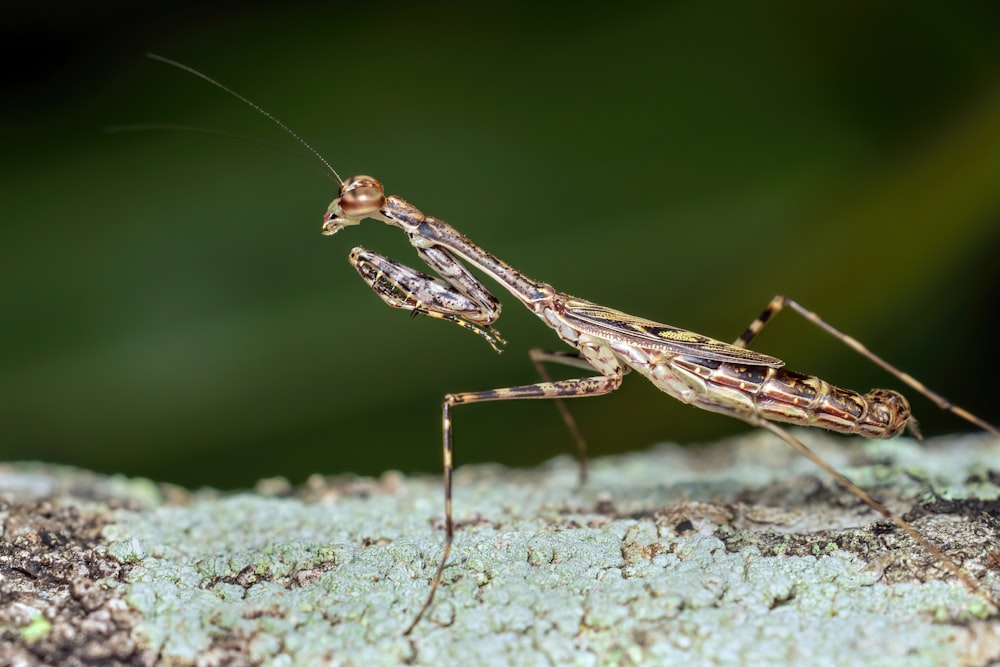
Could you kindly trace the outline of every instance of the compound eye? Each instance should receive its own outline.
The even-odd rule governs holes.
[[[345,192],[340,198],[340,206],[343,213],[350,217],[363,217],[378,211],[383,205],[385,201],[384,193],[381,189],[370,186],[361,186]]]
[[[340,207],[345,215],[353,217],[361,217],[366,216],[377,211],[383,206],[385,201],[384,190],[380,182],[372,177],[364,175],[359,175],[348,179],[341,188]]]

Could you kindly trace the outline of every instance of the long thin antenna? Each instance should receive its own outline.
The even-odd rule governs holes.
[[[240,94],[205,74],[187,65],[153,53],[146,53],[147,57],[187,72],[205,81],[229,94],[258,112],[295,139],[317,158],[342,185],[343,181],[337,172],[327,160],[312,146],[280,120],[257,104]]]
[[[250,143],[276,151],[307,164],[309,168],[317,171],[327,178],[335,179],[324,165],[318,165],[312,161],[311,156],[304,155],[299,151],[253,137],[210,128],[169,123],[138,123],[134,124],[107,126],[103,130],[107,134],[125,133],[163,130],[168,131],[195,132],[220,136]]]

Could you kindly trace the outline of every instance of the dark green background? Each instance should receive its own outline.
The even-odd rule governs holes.
[[[458,6],[418,3],[203,4],[181,12],[169,4],[104,3],[60,14],[27,6],[6,12],[0,210],[0,457],[41,459],[195,485],[240,486],[265,476],[440,468],[439,403],[444,392],[507,386],[536,379],[525,352],[558,343],[552,334],[508,297],[499,328],[511,342],[503,356],[454,326],[389,310],[359,281],[345,258],[360,243],[416,266],[417,260],[399,232],[373,222],[331,238],[320,237],[320,220],[336,188],[310,166],[247,142],[190,132],[101,133],[108,125],[157,122],[217,129],[297,148],[264,119],[202,81],[142,57],[151,50],[200,68],[260,103],[304,135],[345,175],[367,173],[529,274],[575,295],[727,340],[736,337],[776,292],[790,294],[958,403],[996,422],[999,356],[994,325],[1000,276],[1000,12],[997,4],[833,3],[572,4],[561,10],[517,3]],[[642,448],[663,440],[699,442],[746,428],[737,422],[677,404],[635,376],[615,395],[572,404],[596,455]],[[526,402],[464,407],[456,412],[457,460],[529,464],[569,450],[570,440],[552,405]],[[790,313],[782,315],[755,346],[799,369],[856,389],[901,385]],[[968,428],[915,395],[914,410],[929,433]]]

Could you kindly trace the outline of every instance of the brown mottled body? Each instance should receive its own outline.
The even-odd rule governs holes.
[[[504,341],[491,325],[500,317],[500,301],[461,263],[465,261],[496,280],[577,352],[572,354],[531,350],[531,358],[544,381],[521,386],[445,395],[442,406],[445,513],[445,544],[427,598],[404,634],[412,632],[433,602],[453,545],[452,486],[452,408],[459,404],[512,399],[554,399],[580,450],[582,482],[586,474],[585,441],[561,399],[603,395],[618,388],[626,372],[633,368],[667,394],[687,404],[734,417],[771,432],[801,453],[884,517],[891,520],[973,590],[994,603],[973,578],[921,534],[774,422],[811,426],[872,438],[893,438],[906,427],[918,435],[906,398],[894,391],[877,388],[864,395],[832,385],[816,377],[786,371],[781,360],[745,348],[773,316],[788,306],[941,407],[999,437],[997,428],[946,400],[794,301],[779,294],[732,344],[578,299],[527,277],[444,222],[429,216],[399,197],[385,195],[382,184],[370,176],[356,176],[343,182],[329,163],[311,146],[264,109],[202,73],[176,62],[152,54],[152,58],[179,68],[213,84],[263,114],[310,150],[340,184],[340,190],[324,216],[323,233],[329,236],[369,218],[403,229],[419,256],[440,278],[424,274],[363,248],[353,249],[349,260],[369,286],[389,306],[452,322],[484,338],[498,353]],[[598,373],[577,379],[551,381],[543,363],[559,363]]]
[[[747,421],[761,419],[814,427],[875,439],[893,438],[908,426],[914,427],[908,402],[900,393],[876,388],[865,395],[835,386],[819,378],[786,370],[778,359],[749,351],[696,334],[633,316],[565,295],[559,295],[559,306],[550,310],[546,318],[567,344],[579,345],[581,333],[597,339],[605,328],[617,325],[624,330],[616,336],[605,336],[608,345],[622,362],[645,376],[664,392],[685,403]],[[678,353],[672,344],[676,342],[700,348],[700,353]]]
[[[865,395],[835,386],[819,378],[782,369],[717,362],[689,356],[675,356],[670,365],[680,374],[684,374],[692,384],[702,383],[705,398],[698,402],[701,408],[742,418],[753,415],[773,421],[818,427],[837,432],[875,439],[888,439],[896,436],[906,427],[911,417],[908,401],[898,392],[882,389],[874,389]]]
[[[732,344],[582,300],[531,279],[477,245],[443,221],[423,214],[418,208],[398,197],[385,195],[381,184],[370,176],[358,176],[345,181],[324,217],[323,234],[332,235],[369,217],[402,229],[423,260],[443,279],[445,283],[362,248],[352,250],[351,258],[365,257],[358,271],[387,305],[453,321],[489,340],[497,333],[490,326],[500,315],[500,305],[478,280],[460,265],[463,260],[489,275],[556,332],[560,339],[577,350],[575,356],[532,350],[532,359],[545,381],[521,386],[445,395],[442,410],[446,540],[444,550],[427,599],[405,634],[412,632],[432,603],[453,544],[452,495],[452,408],[460,404],[500,400],[555,399],[585,461],[585,442],[561,399],[601,395],[616,390],[629,370],[638,371],[671,397],[703,409],[728,415],[776,434],[878,512],[895,523],[974,590],[980,590],[975,581],[916,530],[774,422],[812,426],[868,438],[892,438],[907,428],[918,434],[907,400],[894,390],[874,389],[865,394],[837,387],[817,377],[784,370],[782,360],[745,348],[773,315],[788,305],[938,404],[1000,436],[995,428],[945,400],[783,295],[775,297],[759,318]],[[597,376],[551,381],[541,363],[562,363],[599,372]],[[587,469],[581,464],[581,482]]]

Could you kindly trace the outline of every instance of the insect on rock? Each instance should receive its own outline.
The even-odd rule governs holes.
[[[529,277],[475,243],[446,222],[426,214],[398,196],[388,194],[376,178],[361,175],[344,180],[315,149],[268,112],[204,74],[166,58],[150,56],[195,75],[233,95],[270,119],[314,154],[340,184],[338,195],[327,208],[321,233],[332,236],[369,218],[402,230],[422,261],[437,275],[426,274],[359,246],[350,251],[349,260],[371,290],[389,306],[448,321],[483,338],[497,352],[506,342],[492,326],[501,315],[501,303],[466,265],[476,268],[498,284],[553,331],[571,350],[559,352],[532,350],[530,356],[543,379],[518,386],[447,394],[442,403],[445,539],[443,551],[425,601],[404,634],[411,634],[433,602],[453,545],[452,479],[453,465],[452,414],[456,406],[478,402],[531,399],[554,399],[577,444],[581,460],[581,479],[586,476],[585,442],[562,399],[603,395],[615,391],[630,370],[646,378],[667,395],[689,405],[724,414],[770,432],[801,453],[866,504],[899,527],[970,588],[994,603],[978,582],[912,526],[825,461],[778,423],[815,427],[875,439],[892,438],[907,430],[919,436],[907,399],[895,390],[874,389],[865,394],[832,385],[818,377],[785,370],[782,360],[748,349],[749,343],[777,313],[787,307],[829,333],[941,407],[999,437],[997,428],[943,398],[790,298],[778,295],[732,344],[640,317],[560,292],[552,286]],[[577,379],[551,380],[545,370],[544,363],[564,364],[583,371]]]

